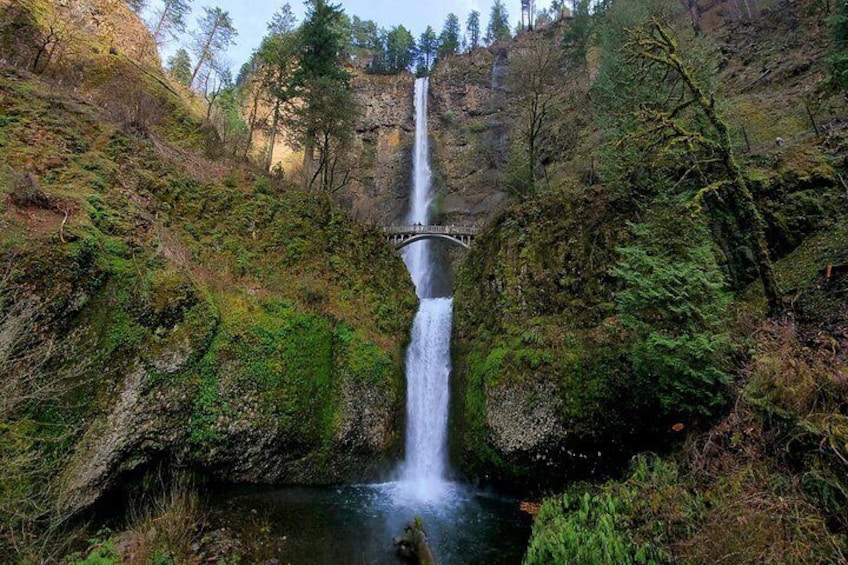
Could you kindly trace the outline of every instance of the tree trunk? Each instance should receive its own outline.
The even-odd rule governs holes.
[[[269,144],[265,164],[265,170],[270,171],[273,164],[273,156],[276,143],[276,139],[279,120],[279,101],[275,103],[271,128],[269,139]]]
[[[769,314],[773,316],[780,315],[784,309],[782,298],[776,279],[765,233],[766,229],[765,221],[757,206],[753,196],[738,165],[731,154],[725,154],[725,163],[728,169],[733,171],[735,188],[734,195],[736,202],[737,218],[742,229],[747,228],[751,230],[751,237],[754,245],[758,272],[768,304]]]
[[[161,45],[161,35],[163,26],[166,19],[167,12],[167,8],[163,8],[159,18],[152,34],[155,42],[157,45]]]
[[[32,72],[39,74],[38,67],[41,60],[47,50],[55,41],[57,35],[52,25],[51,25],[48,33],[41,43],[36,54],[36,56],[32,65]],[[47,65],[44,65],[45,70]],[[52,49],[51,51],[51,58],[52,56]],[[49,64],[49,57],[48,62]]]
[[[307,137],[304,149],[304,154],[302,167],[304,179],[304,188],[308,190],[314,177],[313,172],[314,150],[314,136],[310,134]]]
[[[679,75],[695,98],[695,102],[702,110],[718,136],[718,148],[732,184],[735,189],[732,197],[735,201],[734,213],[742,228],[750,229],[755,251],[759,275],[768,304],[770,315],[775,316],[783,312],[784,306],[779,288],[776,280],[765,233],[765,222],[744,177],[742,170],[735,158],[728,127],[718,114],[712,95],[708,96],[694,78],[686,64],[677,52],[677,43],[658,23],[653,29],[659,34],[667,59],[658,59],[672,69]]]
[[[191,77],[189,84],[190,87],[193,84],[196,77],[210,53],[208,53],[219,26],[217,19],[205,43]]]

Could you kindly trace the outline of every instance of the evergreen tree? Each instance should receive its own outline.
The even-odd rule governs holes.
[[[147,5],[147,0],[126,0],[127,5],[129,6],[132,11],[139,15],[143,12]]]
[[[257,53],[259,68],[257,79],[262,90],[270,94],[272,106],[268,148],[266,152],[265,169],[270,171],[280,121],[288,104],[297,96],[298,92],[295,80],[299,45],[295,25],[295,18],[288,3],[273,15],[268,27],[269,35],[264,38]]]
[[[269,36],[281,36],[290,34],[294,31],[296,24],[296,18],[288,2],[277,11],[273,15],[267,26]]]
[[[461,31],[459,19],[455,14],[451,13],[446,18],[444,26],[439,38],[439,55],[442,56],[459,52],[460,46],[460,39]]]
[[[480,11],[473,10],[469,15],[466,21],[466,37],[470,49],[477,47],[480,43],[481,36],[480,35]]]
[[[592,31],[592,17],[590,12],[591,0],[574,0],[571,23],[566,28],[563,35],[563,45],[571,59],[584,65],[587,65],[587,54]]]
[[[427,74],[432,65],[438,50],[439,44],[438,38],[431,26],[428,26],[419,38],[418,46],[419,62],[419,67],[423,67],[424,73],[422,74]]]
[[[191,76],[192,72],[190,55],[184,48],[180,48],[173,56],[168,59],[167,64],[168,71],[174,79],[182,85],[189,86],[191,82]]]
[[[409,69],[415,58],[416,48],[414,39],[412,34],[402,25],[395,28],[387,34],[385,51],[386,51],[384,72],[391,74],[396,74]]]
[[[630,333],[629,359],[636,379],[656,394],[667,418],[697,419],[709,415],[722,403],[730,378],[726,370],[730,348],[730,339],[724,319],[730,296],[724,289],[724,279],[716,261],[708,230],[701,216],[693,216],[685,202],[667,203],[661,199],[653,202],[652,211],[643,223],[631,226],[635,237],[632,245],[618,250],[621,258],[612,273],[625,285],[616,297],[621,325]]]
[[[300,49],[300,64],[298,72],[298,80],[303,86],[308,86],[311,81],[319,77],[327,77],[347,82],[351,76],[342,68],[343,54],[346,40],[342,32],[342,19],[343,13],[339,5],[330,4],[325,0],[309,0],[309,6],[305,21],[302,25],[299,33]]]
[[[203,7],[204,13],[198,21],[198,29],[194,32],[192,49],[196,58],[196,64],[191,76],[191,83],[193,84],[201,70],[212,63],[217,58],[231,45],[235,44],[235,38],[238,34],[233,24],[228,12],[222,10],[218,7],[213,8]]]
[[[535,27],[537,28],[553,23],[554,19],[551,11],[547,9],[541,9],[537,14],[535,18]]]
[[[353,23],[349,16],[342,11],[335,23],[335,31],[338,35],[341,41],[339,56],[344,60],[350,59],[352,57],[354,45],[353,42]]]
[[[351,37],[352,55],[354,62],[361,61],[371,61],[368,68],[371,72],[379,63],[383,57],[384,44],[381,35],[381,31],[375,22],[370,20],[362,20],[358,17],[354,16],[351,29]]]
[[[491,10],[489,23],[487,29],[486,41],[489,43],[499,40],[509,39],[511,36],[509,24],[509,16],[502,0],[495,0]]]
[[[378,50],[380,41],[379,38],[380,32],[379,28],[375,22],[370,20],[362,20],[355,15],[352,21],[352,42],[355,49],[363,49]]]
[[[344,15],[339,5],[330,4],[325,0],[310,0],[306,18],[299,32],[299,67],[295,73],[294,82],[298,89],[301,102],[296,113],[294,125],[297,139],[304,148],[304,179],[307,188],[319,188],[326,193],[347,182],[349,170],[342,175],[342,180],[338,181],[339,165],[351,136],[356,115],[356,105],[349,87],[350,75],[343,69],[343,59],[346,42],[343,25]],[[313,168],[316,148],[318,152],[317,168]]]
[[[152,34],[157,45],[162,45],[165,41],[166,35],[176,39],[178,35],[185,33],[186,27],[186,16],[191,12],[191,0],[164,0],[161,6],[154,12],[154,16],[151,22]]]

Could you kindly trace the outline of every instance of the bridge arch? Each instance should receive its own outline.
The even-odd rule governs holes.
[[[395,249],[400,250],[415,242],[425,240],[438,240],[447,241],[453,244],[460,246],[466,250],[470,249],[470,244],[453,236],[444,234],[418,234],[404,239],[398,243],[395,243]]]
[[[414,242],[424,240],[443,240],[469,250],[479,229],[475,226],[455,226],[433,225],[428,226],[417,224],[412,226],[384,226],[383,230],[390,243],[398,250],[403,248]]]

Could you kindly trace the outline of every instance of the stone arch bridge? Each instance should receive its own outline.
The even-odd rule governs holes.
[[[443,240],[460,246],[468,250],[478,232],[479,228],[471,226],[412,225],[414,226],[384,226],[383,230],[388,240],[394,245],[395,249],[399,250],[414,242],[424,240]]]

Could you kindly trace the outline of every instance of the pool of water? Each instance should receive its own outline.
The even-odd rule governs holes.
[[[487,494],[458,483],[440,483],[435,497],[432,484],[427,486],[425,497],[419,487],[409,483],[396,482],[377,485],[347,486],[335,488],[288,488],[277,490],[241,489],[218,496],[212,502],[213,525],[231,529],[238,538],[252,544],[261,537],[261,559],[278,559],[281,564],[391,564],[404,562],[395,555],[392,539],[402,531],[404,526],[417,516],[421,517],[433,552],[439,564],[520,564],[530,535],[531,519],[520,511],[518,501]]]

